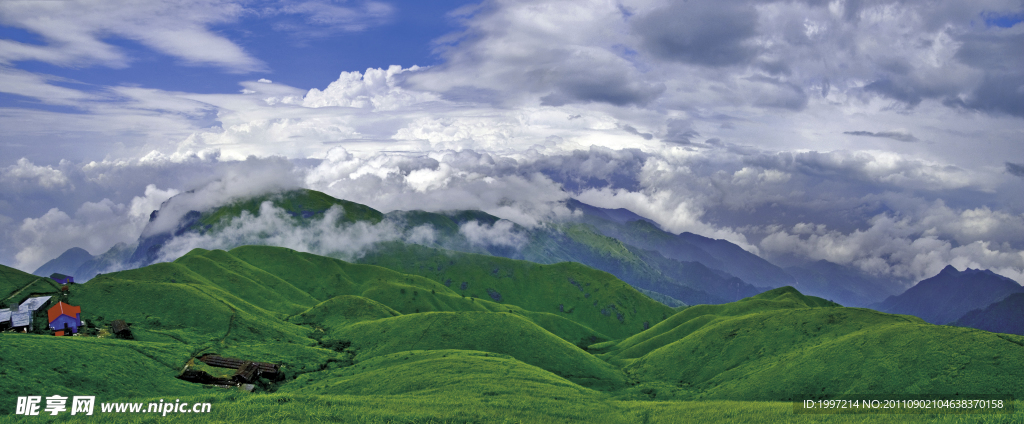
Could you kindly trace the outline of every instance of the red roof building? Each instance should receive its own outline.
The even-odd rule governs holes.
[[[77,306],[73,306],[63,302],[59,302],[48,310],[49,327],[57,332],[57,336],[63,336],[65,328],[72,333],[77,333],[78,329],[81,325],[81,308]]]

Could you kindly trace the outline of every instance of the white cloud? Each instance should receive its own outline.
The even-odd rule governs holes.
[[[1024,255],[1019,244],[1024,237],[1024,215],[1018,216],[993,212],[987,208],[954,210],[937,201],[917,211],[903,210],[910,215],[901,217],[888,214],[881,214],[873,217],[868,228],[847,233],[827,229],[823,224],[801,223],[788,230],[776,231],[763,239],[759,245],[768,257],[794,254],[814,260],[822,259],[842,264],[855,266],[875,274],[892,276],[912,282],[933,276],[950,263],[960,269],[968,267],[990,269],[1024,284]]]
[[[419,67],[415,65],[406,69],[396,65],[391,65],[387,70],[370,68],[364,73],[354,72],[342,72],[338,79],[330,84],[323,91],[313,88],[305,96],[302,102],[303,106],[315,108],[332,106],[341,107],[366,108],[377,110],[393,110],[410,106],[419,103],[440,100],[439,96],[433,93],[413,91],[404,89],[398,85],[399,79],[403,73],[419,71]]]
[[[470,243],[483,246],[505,246],[518,249],[522,247],[527,241],[526,235],[514,231],[514,223],[507,220],[500,220],[492,224],[482,224],[477,221],[470,221],[460,225],[459,231]]]
[[[385,222],[374,224],[363,222],[339,226],[335,224],[344,214],[344,210],[336,206],[327,210],[322,218],[313,220],[306,225],[298,226],[288,213],[268,201],[261,204],[258,214],[254,216],[245,210],[241,216],[233,219],[219,231],[206,234],[188,233],[172,238],[159,250],[158,261],[173,261],[195,248],[227,250],[241,245],[267,245],[284,247],[300,251],[350,260],[357,259],[369,248],[379,242],[405,239],[406,235],[392,225]],[[416,227],[409,236],[417,240],[426,241],[434,239],[430,228]]]
[[[19,185],[28,182],[36,186],[46,189],[62,188],[67,187],[71,184],[68,179],[61,171],[50,166],[38,166],[34,164],[26,158],[20,158],[16,164],[2,169],[0,172],[0,180],[7,184],[12,184]]]

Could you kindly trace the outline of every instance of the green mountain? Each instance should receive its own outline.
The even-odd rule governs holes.
[[[160,257],[160,252],[172,239],[189,234],[212,234],[223,230],[231,221],[244,215],[259,216],[262,203],[269,202],[287,213],[297,229],[324,218],[331,207],[338,207],[342,212],[333,224],[340,227],[356,223],[383,224],[426,246],[469,253],[476,253],[547,264],[562,262],[577,262],[612,274],[633,286],[678,299],[688,304],[721,303],[737,300],[762,291],[723,271],[706,266],[701,262],[681,260],[665,255],[666,250],[636,248],[646,242],[665,239],[673,246],[680,247],[681,238],[653,227],[634,230],[637,222],[621,224],[590,217],[577,221],[553,222],[534,228],[524,228],[480,211],[453,211],[441,213],[418,211],[395,211],[385,215],[366,206],[334,198],[313,190],[295,190],[237,200],[220,207],[188,211],[192,193],[185,193],[168,200],[151,218],[139,241],[131,246],[116,246],[106,253],[86,261],[73,270],[68,266],[61,268],[79,281],[86,281],[99,273],[118,266],[125,268],[139,267],[153,263]],[[726,255],[730,261],[733,255],[742,255],[741,262],[750,262],[750,254],[737,248]],[[720,265],[725,262],[706,252],[696,257],[707,262]],[[625,243],[607,234],[612,227],[634,243]],[[516,240],[502,242],[489,238],[501,232]],[[421,240],[414,236],[424,231],[430,234]],[[472,234],[475,229],[485,234]],[[67,265],[65,260],[53,262]],[[704,252],[694,246],[694,252]]]

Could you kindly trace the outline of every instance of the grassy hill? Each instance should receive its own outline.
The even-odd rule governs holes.
[[[641,387],[663,397],[762,400],[787,400],[801,394],[920,393],[1018,393],[1024,390],[1024,371],[1008,365],[1023,358],[1024,338],[929,324],[915,317],[886,314],[867,309],[843,308],[821,299],[801,295],[792,288],[781,288],[732,304],[688,308],[648,331],[619,342],[595,346],[609,362],[621,364],[627,375]]]
[[[607,389],[620,388],[624,383],[621,371],[540,327],[528,319],[513,313],[471,312],[429,312],[356,323],[340,331],[332,332],[325,344],[336,345],[338,340],[344,340],[356,352],[355,361],[361,362],[369,358],[411,350],[434,350],[453,349],[495,353],[508,355],[524,363],[537,366],[578,384]]]
[[[650,326],[672,314],[672,309],[641,294],[612,275],[575,263],[563,263],[547,265],[497,257],[448,251],[415,245],[392,243],[366,255],[359,261],[429,278],[462,295],[516,305],[528,310],[555,314],[593,329],[612,338],[621,338],[643,330],[645,323]]]
[[[516,246],[469,237],[465,227],[490,230],[500,222],[499,218],[480,211],[450,211],[439,213],[420,211],[394,211],[385,215],[367,206],[335,198],[320,192],[302,189],[245,198],[204,210],[190,210],[175,223],[163,222],[159,211],[154,213],[143,237],[131,245],[121,245],[66,271],[84,282],[100,272],[120,266],[141,267],[155,262],[166,244],[176,237],[196,233],[216,233],[243,215],[260,216],[262,205],[268,202],[287,213],[296,227],[305,226],[318,219],[323,219],[330,208],[341,208],[342,212],[333,224],[341,226],[358,222],[372,225],[385,221],[387,226],[411,234],[431,234],[419,242],[430,247],[552,264],[562,262],[576,262],[610,273],[636,287],[654,291],[692,304],[729,302],[751,295],[761,290],[719,269],[730,266],[734,259],[757,269],[774,268],[766,262],[728,242],[708,239],[706,243],[715,254],[709,253],[677,236],[654,227],[635,229],[637,223],[652,225],[645,221],[615,222],[594,218],[578,221],[566,221],[528,228],[504,222],[523,243]],[[161,207],[166,213],[183,212],[192,193],[183,193],[169,200]],[[73,257],[78,250],[71,249],[61,257]],[[680,249],[690,249],[692,254],[678,256]],[[158,232],[152,228],[166,228]]]
[[[728,304],[690,306],[677,311],[649,299],[608,274],[576,264],[542,264],[423,248],[404,256],[377,259],[379,265],[356,264],[280,248],[249,246],[226,251],[196,250],[174,262],[104,275],[71,289],[70,302],[82,307],[83,317],[102,330],[115,318],[130,321],[136,340],[0,333],[0,376],[4,376],[0,414],[12,413],[17,395],[96,395],[102,403],[120,400],[147,402],[169,397],[214,403],[214,414],[167,416],[171,422],[315,421],[394,422],[677,422],[683,416],[696,421],[891,422],[891,416],[794,416],[791,403],[777,403],[803,395],[838,397],[849,394],[1024,394],[1024,337],[929,324],[915,317],[845,307],[783,287]],[[256,393],[207,388],[174,378],[191,359],[206,353],[283,364],[283,381],[262,381]],[[10,288],[33,281],[27,274],[0,269]],[[144,422],[153,416],[109,414],[109,422]],[[923,416],[920,422],[963,422],[962,416]],[[1014,422],[1024,414],[987,416],[991,422]],[[652,319],[647,330],[635,324]]]

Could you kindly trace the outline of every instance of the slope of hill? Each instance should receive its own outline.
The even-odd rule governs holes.
[[[325,338],[325,344],[336,344],[341,340],[351,344],[357,353],[353,360],[360,362],[383,355],[414,350],[434,350],[453,349],[495,353],[508,355],[522,362],[542,368],[580,385],[611,390],[621,387],[625,382],[619,370],[546,331],[528,319],[513,313],[469,312],[428,312],[356,323]]]
[[[1015,293],[1004,298],[983,308],[970,311],[954,322],[952,325],[964,327],[969,327],[997,333],[1024,335],[1024,293]]]
[[[4,308],[12,304],[19,304],[26,298],[33,294],[40,294],[54,292],[58,289],[58,284],[49,278],[32,275],[10,267],[0,265],[0,308]]]
[[[872,305],[872,308],[884,312],[918,316],[928,322],[941,325],[953,322],[972,310],[982,308],[999,301],[1011,294],[1024,292],[1024,288],[1012,280],[987,270],[968,269],[960,273],[953,266],[948,266],[935,276],[924,280],[899,295],[890,297],[878,304]]]
[[[740,316],[766,311],[802,308],[839,307],[840,305],[815,297],[805,296],[792,287],[777,288],[737,302],[719,305],[697,305],[684,309],[646,331],[622,340],[598,344],[592,347],[593,351],[600,353],[602,357],[611,362],[623,364],[680,339],[686,337],[710,324]]]
[[[562,263],[546,265],[497,257],[440,250],[416,245],[394,243],[363,256],[360,262],[384,267],[442,282],[446,287],[468,297],[513,304],[531,311],[551,313],[587,326],[612,338],[619,338],[640,331],[674,313],[672,309],[641,294],[612,275],[575,263]]]
[[[895,282],[872,276],[855,269],[823,260],[801,266],[788,267],[784,270],[794,277],[801,292],[806,294],[833,300],[845,306],[856,307],[867,307],[872,304],[880,302],[890,296],[897,295],[903,289]]]

